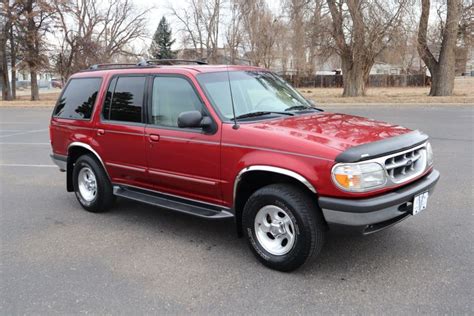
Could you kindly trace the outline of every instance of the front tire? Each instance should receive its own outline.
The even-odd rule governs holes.
[[[305,192],[296,186],[288,184],[274,184],[261,188],[251,195],[244,208],[242,217],[245,237],[247,238],[250,248],[259,261],[268,267],[276,270],[288,272],[296,269],[302,265],[313,255],[319,254],[324,243],[325,235],[325,226],[321,211],[313,199]]]
[[[110,209],[114,201],[114,197],[111,184],[102,166],[98,163],[96,159],[88,155],[83,155],[78,158],[74,164],[73,177],[74,191],[77,199],[83,208],[90,212],[104,212]]]

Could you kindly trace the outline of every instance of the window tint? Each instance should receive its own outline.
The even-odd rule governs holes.
[[[71,79],[60,99],[54,111],[53,115],[61,118],[78,119],[90,119],[101,82],[101,78],[79,78],[75,79]]]
[[[177,127],[177,120],[180,113],[194,110],[203,111],[203,106],[192,86],[186,79],[177,77],[155,77],[153,84],[152,105],[152,123],[157,125]]]
[[[142,122],[142,113],[144,92],[146,77],[126,77],[119,77],[116,82],[115,89],[112,95],[112,100],[109,112],[108,114],[104,113],[104,118],[107,119],[119,121],[136,122]]]

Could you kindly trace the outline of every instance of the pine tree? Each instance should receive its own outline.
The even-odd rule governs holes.
[[[171,49],[172,44],[176,41],[172,37],[172,31],[165,17],[162,17],[156,30],[154,34],[153,39],[149,51],[150,55],[155,59],[171,59],[175,58],[175,53]]]

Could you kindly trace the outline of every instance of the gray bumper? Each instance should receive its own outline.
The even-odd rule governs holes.
[[[324,217],[329,225],[333,224],[358,227],[366,234],[374,232],[392,225],[404,219],[410,215],[412,210],[412,203],[414,196],[420,193],[428,191],[430,197],[440,176],[438,170],[433,170],[432,172],[413,183],[409,185],[383,195],[371,198],[363,199],[343,199],[324,197],[319,197],[319,204],[322,209]]]
[[[59,167],[60,171],[64,171],[63,172],[67,170],[67,156],[55,154],[51,154],[50,156],[53,162]]]

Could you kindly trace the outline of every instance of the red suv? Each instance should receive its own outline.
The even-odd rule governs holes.
[[[244,235],[257,258],[268,267],[283,271],[294,270],[322,249],[327,230],[336,225],[350,226],[368,234],[383,229],[423,210],[439,177],[439,172],[433,169],[433,153],[426,134],[399,126],[355,116],[325,112],[316,108],[288,84],[272,72],[257,67],[190,65],[163,66],[146,63],[135,66],[100,66],[72,75],[62,93],[51,117],[50,134],[54,162],[66,173],[67,191],[74,192],[81,206],[91,212],[107,211],[118,196],[209,219],[234,218],[239,236]]]

